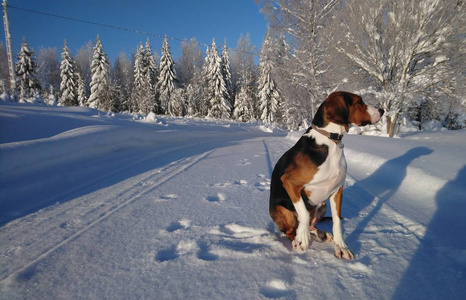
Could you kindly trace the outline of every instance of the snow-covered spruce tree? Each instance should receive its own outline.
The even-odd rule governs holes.
[[[60,74],[61,78],[60,89],[60,103],[65,106],[79,106],[78,95],[78,85],[77,68],[75,63],[70,53],[66,40],[64,43],[63,51],[61,55],[62,60],[60,66]]]
[[[302,116],[296,116],[288,115],[291,111],[287,108],[293,105],[292,101],[296,98],[295,94],[296,90],[290,82],[293,80],[288,76],[288,72],[287,70],[290,59],[290,46],[287,44],[285,34],[280,33],[275,36],[272,36],[271,45],[272,53],[271,57],[272,65],[271,75],[275,82],[279,91],[279,95],[280,97],[278,109],[276,113],[277,123],[281,125],[285,125],[286,128],[291,130],[298,128]]]
[[[20,50],[17,57],[18,61],[16,64],[16,73],[17,87],[19,91],[19,99],[24,101],[31,100],[35,97],[36,91],[40,90],[40,85],[36,77],[37,73],[38,66],[34,55],[34,51],[30,50],[27,43],[24,38]]]
[[[238,41],[236,50],[232,56],[232,65],[234,66],[232,76],[234,84],[234,90],[237,91],[242,89],[245,94],[244,100],[249,102],[246,106],[250,108],[250,117],[254,119],[261,117],[257,113],[258,110],[257,105],[257,68],[254,62],[254,48],[251,44],[249,35],[243,36],[241,35]],[[235,108],[241,105],[237,103],[235,99]],[[250,121],[243,118],[243,122]]]
[[[44,99],[44,103],[48,105],[54,106],[58,105],[57,104],[58,97],[57,96],[54,88],[53,85],[49,85],[49,90],[47,94],[45,95]]]
[[[209,82],[208,77],[209,79],[211,60],[210,49],[207,45],[206,50],[206,54],[204,59],[204,63],[202,67],[202,70],[200,75],[198,85],[199,83],[200,91],[199,116],[203,117],[207,116],[209,110],[210,104],[209,102],[211,93],[211,87],[209,86]]]
[[[208,84],[210,88],[210,94],[208,99],[209,105],[208,117],[222,119],[229,119],[232,108],[228,98],[229,98],[228,91],[227,91],[222,72],[222,61],[217,51],[216,47],[215,38],[213,40],[209,54],[210,54],[210,62],[209,69],[207,75]]]
[[[331,15],[339,5],[340,0],[318,1],[314,0],[290,1],[262,0],[255,0],[263,6],[261,11],[265,14],[274,31],[275,36],[285,34],[293,48],[290,58],[287,63],[285,78],[290,78],[288,84],[294,88],[293,95],[286,95],[287,100],[293,99],[296,103],[290,104],[295,106],[296,118],[301,121],[314,115],[318,107],[325,97],[333,88],[333,82],[325,78],[326,73],[334,66],[324,43],[334,28],[327,24],[332,20]]]
[[[140,44],[135,55],[134,66],[134,73],[133,71],[134,78],[133,89],[131,99],[131,112],[137,112],[141,111],[141,104],[148,93],[148,83],[145,76],[146,70],[145,71],[146,65],[145,61],[144,49],[142,44]]]
[[[272,61],[271,54],[272,56],[271,39],[269,31],[267,29],[267,33],[262,45],[260,56],[259,70],[260,72],[258,84],[259,111],[261,115],[260,118],[263,122],[271,124],[276,123],[277,119],[276,115],[279,108],[279,95],[274,81],[272,78]]]
[[[87,99],[85,88],[85,83],[79,72],[77,74],[78,79],[77,82],[77,88],[78,100],[79,106],[85,106]]]
[[[186,115],[191,116],[202,117],[207,114],[207,105],[204,96],[204,90],[207,86],[205,78],[203,75],[204,74],[204,70],[201,63],[195,70],[190,82],[186,88],[186,94],[185,92],[186,100]]]
[[[185,91],[181,88],[175,88],[171,94],[170,98],[169,107],[169,111],[171,116],[184,116],[186,111],[186,96]]]
[[[246,87],[242,86],[236,96],[235,103],[235,107],[233,113],[233,118],[238,121],[241,122],[247,122],[253,119],[252,113],[253,111],[252,104],[250,100],[246,91]]]
[[[132,108],[133,111],[139,111],[145,114],[152,112],[159,112],[159,106],[156,100],[155,84],[156,72],[155,60],[151,53],[150,44],[147,43],[145,50],[142,44],[139,47],[135,57],[134,76],[134,86],[132,100],[133,103]]]
[[[356,0],[349,3],[342,13],[342,17],[334,19],[341,28],[340,35],[334,36],[338,50],[356,66],[361,73],[368,79],[367,84],[375,88],[376,95],[382,103],[386,111],[387,133],[391,137],[396,133],[397,129],[398,118],[402,112],[415,103],[421,103],[423,97],[434,97],[438,99],[447,99],[453,94],[457,74],[464,71],[464,65],[455,62],[465,53],[458,44],[458,38],[464,30],[465,9],[463,4],[457,1],[449,1],[429,0],[421,1],[399,0],[395,1],[387,0],[380,1]]]
[[[145,47],[145,60],[147,64],[146,72],[145,77],[148,82],[149,90],[149,99],[153,102],[153,106],[152,110],[155,112],[160,111],[160,105],[159,100],[157,96],[157,86],[158,72],[155,58],[152,52],[150,44],[149,39],[147,39]]]
[[[203,62],[202,53],[199,47],[199,44],[194,38],[189,41],[182,41],[182,53],[177,63],[177,73],[179,77],[180,83],[185,89],[185,115],[190,116],[201,116],[200,109],[203,85],[202,74],[202,70]]]
[[[91,80],[90,85],[91,93],[87,103],[88,107],[95,108],[101,110],[107,111],[111,110],[113,106],[112,101],[110,90],[110,76],[109,78],[110,67],[108,59],[102,48],[100,40],[98,35],[95,42],[94,50],[93,59],[91,66]]]
[[[129,111],[130,109],[131,90],[133,81],[132,70],[133,67],[131,63],[124,52],[120,52],[113,66],[112,73],[112,79],[114,83],[116,96],[115,101],[115,109],[120,112],[125,111]]]
[[[199,116],[200,109],[200,105],[202,96],[201,90],[201,86],[194,83],[194,82],[189,84],[188,84],[186,88],[185,88],[186,110],[185,114],[186,116],[195,117]]]
[[[160,103],[160,113],[165,114],[174,114],[174,111],[169,111],[173,107],[177,106],[179,105],[170,102],[172,93],[176,87],[178,81],[174,67],[174,62],[171,55],[168,43],[168,37],[165,37],[163,43],[161,51],[160,63],[158,80],[157,87]]]
[[[232,106],[234,104],[233,91],[231,72],[231,67],[226,38],[225,38],[223,47],[222,52],[221,61],[222,71],[222,75],[224,80],[229,102]]]

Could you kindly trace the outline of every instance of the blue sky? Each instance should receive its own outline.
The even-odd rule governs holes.
[[[9,5],[46,13],[111,25],[148,32],[156,35],[187,39],[194,38],[201,43],[210,44],[215,37],[217,44],[223,44],[223,39],[227,38],[227,45],[231,48],[235,48],[240,35],[249,33],[253,44],[258,52],[266,31],[266,21],[254,0],[113,0],[81,0],[77,1],[59,0],[6,0]],[[13,8],[8,9],[13,52],[18,53],[23,36],[37,54],[41,47],[55,47],[61,52],[65,38],[74,56],[80,47],[90,41],[94,42],[95,38],[99,34],[104,50],[113,62],[119,52],[123,51],[130,55],[135,51],[138,44],[146,41],[146,35],[103,27],[24,11]],[[151,42],[152,50],[160,53],[163,37],[148,36]],[[181,41],[171,40],[170,45],[172,54],[176,60],[180,55]],[[203,53],[206,48],[202,47]]]

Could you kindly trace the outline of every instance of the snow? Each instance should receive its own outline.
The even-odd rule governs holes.
[[[413,299],[466,299],[466,240],[465,231],[466,131],[410,132],[396,139],[373,136],[348,135],[343,139],[348,166],[343,205],[343,237],[355,256],[355,261],[343,261],[333,257],[333,245],[314,241],[307,252],[292,252],[290,241],[277,231],[268,214],[270,174],[276,161],[303,134],[264,130],[260,126],[223,121],[152,116],[145,119],[122,114],[106,115],[89,108],[44,106],[1,102],[0,110],[0,299],[263,299],[272,298],[295,299]],[[331,223],[321,223],[320,228],[331,230]]]
[[[436,56],[435,59],[434,63],[433,65],[435,66],[440,63],[447,61],[449,59],[444,55],[438,55],[440,56]]]

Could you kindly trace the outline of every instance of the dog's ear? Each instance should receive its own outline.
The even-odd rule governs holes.
[[[312,121],[312,124],[316,125],[317,127],[321,127],[321,128],[326,126],[324,117],[325,113],[324,108],[324,103],[322,103],[319,107]]]
[[[343,126],[348,127],[349,120],[349,108],[353,100],[350,94],[339,93],[326,100],[325,111],[325,119],[329,122],[333,122]]]

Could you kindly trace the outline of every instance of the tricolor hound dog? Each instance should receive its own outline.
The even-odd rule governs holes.
[[[347,166],[341,143],[342,136],[347,133],[349,124],[353,124],[361,126],[378,122],[383,114],[383,110],[364,103],[360,96],[346,92],[334,92],[322,103],[314,117],[312,125],[292,148],[285,153],[278,161],[272,173],[270,196],[270,215],[278,227],[291,240],[294,249],[306,250],[310,247],[311,233],[319,240],[333,241],[337,257],[351,260],[355,257],[342,239],[341,220],[342,190],[346,175]],[[325,199],[329,199],[333,224],[333,237],[328,233],[316,229],[315,224],[321,220],[326,210]]]

